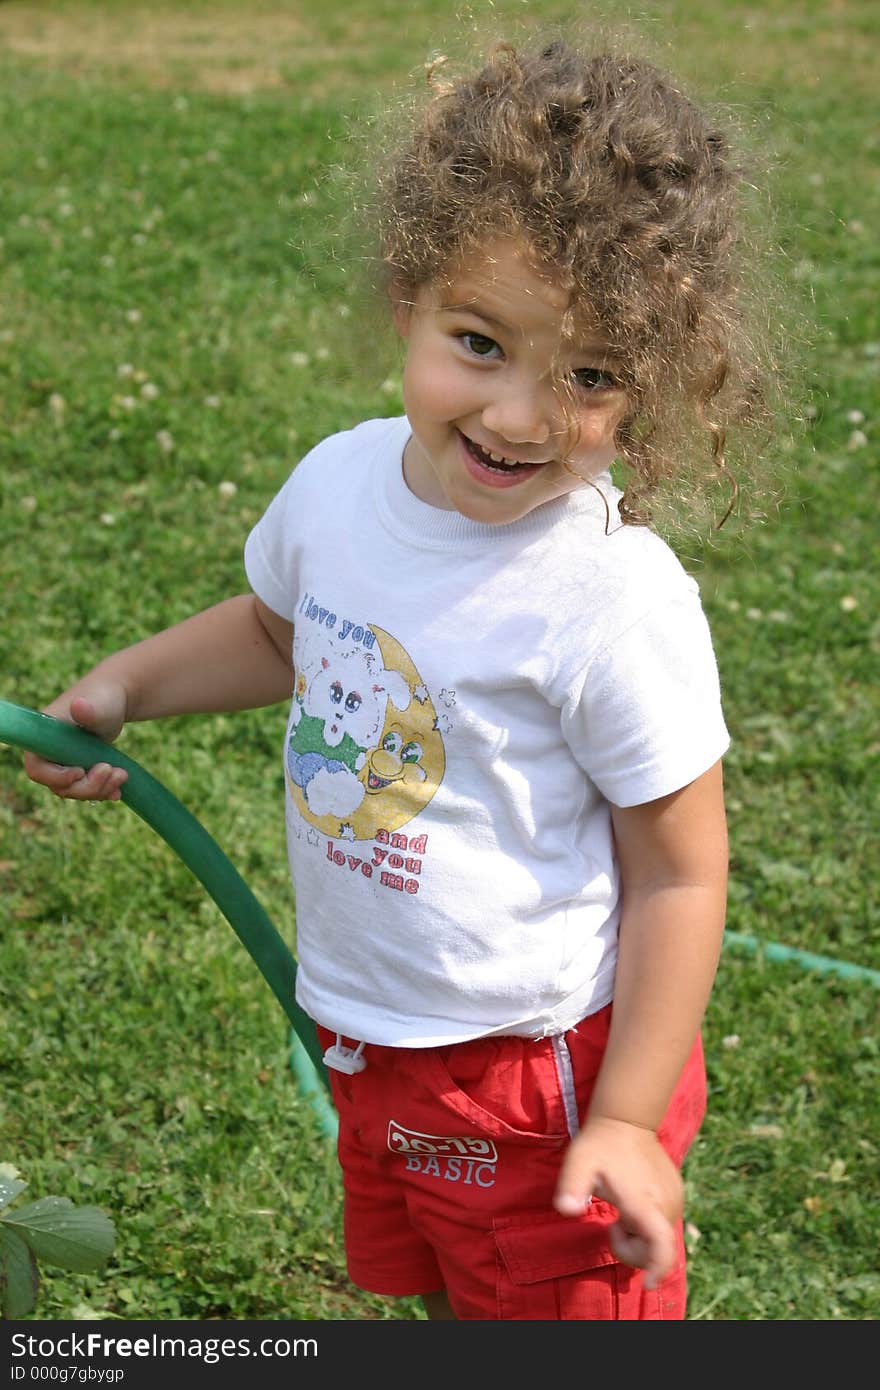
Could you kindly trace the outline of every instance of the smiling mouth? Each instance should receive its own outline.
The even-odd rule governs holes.
[[[379,790],[390,785],[392,779],[383,778],[379,776],[370,769],[367,779],[368,786],[370,790]]]
[[[544,465],[524,462],[498,455],[484,448],[465,435],[460,435],[468,451],[475,460],[490,471],[503,475],[509,475],[536,469]]]

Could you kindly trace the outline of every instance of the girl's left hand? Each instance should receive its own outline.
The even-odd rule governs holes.
[[[591,1196],[598,1196],[616,1206],[620,1217],[608,1232],[612,1251],[621,1263],[645,1269],[645,1288],[652,1289],[675,1268],[678,1258],[675,1225],[683,1214],[683,1184],[680,1172],[664,1150],[653,1131],[628,1122],[601,1116],[589,1117],[580,1133],[571,1143],[564,1158],[554,1202],[557,1210],[566,1215],[579,1215],[585,1210]]]

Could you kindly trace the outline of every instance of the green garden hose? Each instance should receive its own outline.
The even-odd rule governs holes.
[[[880,988],[880,972],[848,961],[843,961],[790,947],[776,942],[765,942],[751,936],[725,930],[724,944],[731,949],[754,955],[763,955],[770,960],[796,963],[805,969],[814,970],[824,974],[835,974],[842,978],[870,983]]]
[[[81,728],[4,700],[0,700],[0,740],[60,764],[89,768],[100,761],[124,768],[129,775],[121,790],[122,800],[159,834],[201,882],[256,963],[292,1025],[290,1062],[301,1088],[307,1093],[323,1132],[333,1138],[337,1129],[336,1115],[328,1098],[329,1084],[314,1024],[295,1000],[296,962],[268,915],[224,853],[198,820],[155,778],[131,758]]]

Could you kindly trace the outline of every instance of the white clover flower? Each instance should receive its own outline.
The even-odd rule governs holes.
[[[106,526],[112,526],[116,523],[116,518],[114,514],[107,512],[101,514],[100,519],[101,523]]]
[[[181,112],[188,110],[189,106],[189,102],[185,96],[179,95],[173,101],[174,109]]]
[[[329,359],[330,354],[330,349],[325,346],[321,346],[316,351],[316,358],[323,360]]]
[[[33,513],[36,509],[38,504],[37,500],[34,496],[28,495],[20,498],[20,505],[23,511],[29,513]]]
[[[92,227],[88,225],[84,225],[81,229],[80,235],[85,239],[93,239],[94,235],[94,231]]]
[[[140,394],[142,398],[149,400],[155,400],[160,394],[159,389],[152,381],[147,381],[140,387]]]
[[[351,315],[351,309],[349,305],[345,303],[340,303],[337,307],[336,312],[339,317],[346,318]]]
[[[171,453],[174,448],[174,441],[172,436],[168,430],[162,429],[156,435],[156,441],[161,451],[165,453]]]
[[[60,419],[64,415],[66,408],[66,402],[63,396],[57,393],[52,393],[49,398],[48,402],[49,410],[56,419]]]
[[[221,403],[221,398],[218,396],[213,394],[205,397],[204,400],[204,405],[211,409],[218,409]]]
[[[865,231],[864,223],[858,219],[854,219],[847,224],[847,228],[850,233],[854,235],[860,235]]]
[[[859,600],[853,595],[846,595],[840,599],[840,607],[843,612],[853,612],[859,605]]]
[[[309,364],[309,356],[304,352],[300,351],[296,351],[290,354],[290,361],[294,366],[303,367]]]
[[[868,441],[866,434],[862,430],[856,429],[850,435],[847,444],[847,450],[853,451],[867,445]]]
[[[849,423],[856,425],[862,424],[865,419],[864,413],[858,409],[852,409],[847,412],[846,418]]]
[[[59,216],[66,218],[70,217],[73,214],[75,210],[73,205],[69,203],[64,203],[59,206],[58,211]]]
[[[142,317],[140,309],[133,308],[126,311],[125,316],[127,321],[134,324],[140,322]]]
[[[814,421],[818,416],[818,408],[813,404],[808,404],[804,410],[804,415],[807,420]]]
[[[105,268],[112,268],[115,264],[115,260],[114,256],[108,254],[101,257],[101,265]]]
[[[117,376],[121,378],[128,378],[133,376],[135,370],[133,365],[129,363],[123,363],[117,366]]]
[[[722,1046],[727,1049],[735,1049],[740,1045],[741,1039],[738,1034],[730,1034],[722,1038]]]
[[[228,498],[235,496],[238,490],[236,482],[231,481],[221,481],[218,486],[218,491],[221,497]]]
[[[763,617],[763,613],[761,609],[756,607],[751,607],[746,610],[746,615],[750,620],[757,621],[761,620]]]
[[[393,394],[400,391],[401,385],[399,379],[392,377],[388,377],[381,383],[380,390],[386,394]]]
[[[109,432],[108,438],[113,442],[117,442],[121,437],[121,430],[117,428],[112,428]]]
[[[121,408],[127,411],[132,411],[136,409],[138,404],[136,398],[127,394],[126,396],[118,397],[118,402]]]

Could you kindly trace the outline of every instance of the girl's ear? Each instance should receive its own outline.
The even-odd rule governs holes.
[[[392,292],[391,303],[393,323],[398,334],[402,339],[408,338],[411,319],[412,305],[403,298],[397,292]]]
[[[401,338],[409,338],[411,325],[413,320],[413,291],[398,281],[392,281],[388,288],[388,296],[391,301],[391,316]]]

